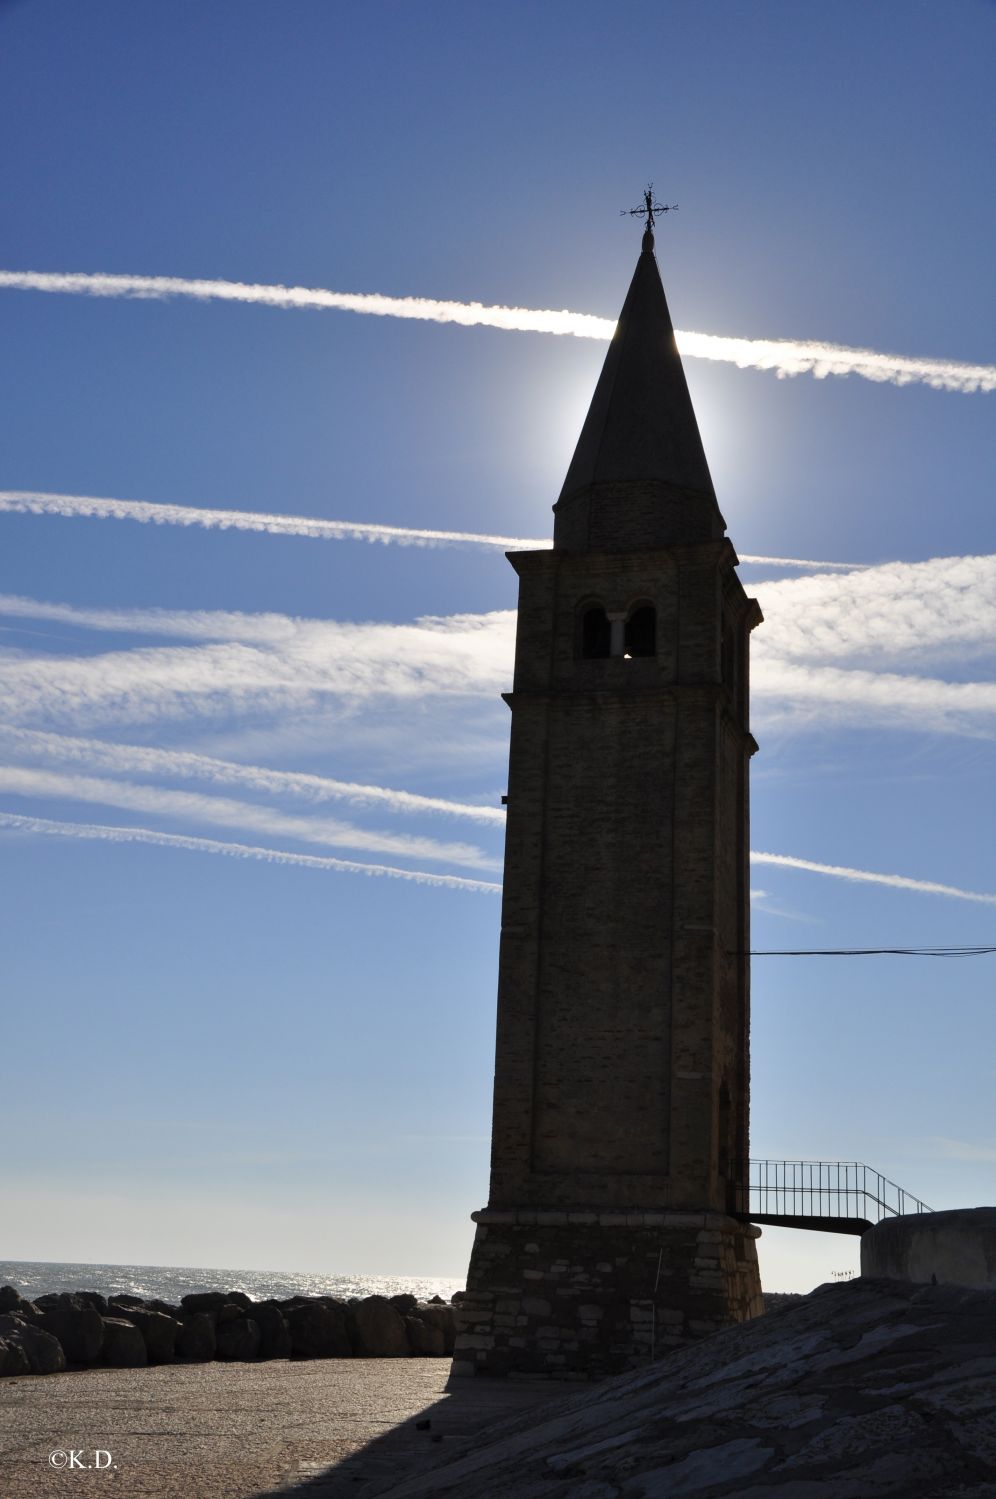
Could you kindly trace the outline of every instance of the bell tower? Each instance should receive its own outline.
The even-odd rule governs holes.
[[[756,745],[748,728],[748,643],[760,609],[743,591],[706,462],[654,253],[651,212],[641,253],[555,512],[553,550],[508,554],[520,580],[512,712],[489,1204],[479,1213],[466,1290],[459,1302],[454,1374],[527,1372],[590,1378],[645,1363],[685,1340],[761,1311],[754,1228],[729,1215],[748,1153],[749,907],[748,870],[748,764]]]

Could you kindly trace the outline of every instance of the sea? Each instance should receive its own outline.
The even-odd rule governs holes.
[[[424,1301],[436,1295],[446,1301],[465,1286],[465,1280],[443,1277],[336,1275],[304,1272],[142,1265],[0,1261],[0,1285],[11,1285],[28,1299],[52,1292],[92,1291],[107,1296],[125,1293],[147,1299],[157,1298],[175,1305],[188,1292],[239,1290],[254,1300],[282,1299],[294,1296],[330,1296],[343,1300],[353,1297],[409,1293]]]

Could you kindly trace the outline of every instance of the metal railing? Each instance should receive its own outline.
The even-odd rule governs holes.
[[[857,1225],[868,1227],[888,1217],[932,1212],[926,1204],[862,1162],[786,1161],[751,1159],[734,1195],[736,1215],[753,1221],[784,1222],[793,1226],[806,1226],[802,1220],[813,1220],[813,1227],[848,1223],[856,1226],[850,1231],[861,1231]]]

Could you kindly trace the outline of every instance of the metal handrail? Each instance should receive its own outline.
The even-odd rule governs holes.
[[[751,1218],[798,1218],[864,1220],[875,1224],[885,1218],[933,1211],[928,1206],[880,1173],[860,1162],[803,1161],[750,1159],[734,1194],[737,1214]]]

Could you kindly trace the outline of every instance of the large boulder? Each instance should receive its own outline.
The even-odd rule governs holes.
[[[148,1364],[148,1356],[145,1341],[140,1330],[133,1322],[114,1317],[104,1318],[102,1358],[104,1363],[113,1367],[139,1367]]]
[[[452,1307],[440,1301],[420,1305],[414,1315],[421,1322],[438,1330],[443,1340],[443,1353],[448,1356],[453,1355],[456,1328],[454,1312]]]
[[[85,1304],[90,1306],[104,1316],[109,1315],[109,1306],[107,1298],[99,1293],[93,1292],[79,1292],[78,1295],[80,1300]]]
[[[285,1314],[292,1342],[292,1351],[295,1356],[312,1358],[351,1357],[353,1349],[348,1329],[345,1307],[333,1300],[309,1301],[286,1309]]]
[[[412,1353],[419,1356],[442,1356],[445,1352],[445,1341],[442,1328],[413,1316],[405,1317],[405,1323],[408,1343]]]
[[[26,1351],[21,1341],[17,1340],[9,1335],[0,1337],[0,1377],[30,1374],[31,1370]]]
[[[180,1306],[157,1298],[149,1298],[144,1305],[150,1310],[157,1311],[179,1321],[182,1315]]]
[[[47,1298],[45,1304],[39,1308],[42,1314],[37,1325],[60,1341],[68,1363],[90,1365],[99,1358],[103,1343],[103,1324],[101,1314],[77,1295],[64,1292],[52,1301]]]
[[[415,1314],[418,1304],[417,1298],[409,1293],[401,1293],[390,1296],[389,1302],[399,1313],[403,1317]]]
[[[183,1324],[177,1319],[146,1308],[129,1307],[117,1309],[112,1303],[112,1308],[122,1319],[132,1322],[140,1331],[145,1343],[149,1363],[160,1364],[173,1362],[176,1355],[176,1341]]]
[[[243,1319],[246,1315],[246,1309],[238,1303],[228,1301],[218,1308],[216,1314],[216,1321],[219,1326],[224,1323]]]
[[[216,1332],[214,1319],[210,1313],[201,1311],[184,1314],[181,1320],[181,1329],[176,1340],[176,1353],[182,1359],[199,1362],[205,1362],[214,1359],[216,1352]]]
[[[6,1344],[13,1344],[22,1348],[31,1374],[45,1374],[63,1371],[67,1364],[61,1344],[55,1337],[41,1328],[14,1314],[0,1314],[0,1339]]]
[[[16,1313],[23,1316],[33,1316],[35,1310],[32,1303],[25,1298],[11,1285],[0,1287],[0,1314],[9,1313]]]
[[[188,1293],[181,1298],[181,1315],[197,1313],[203,1313],[215,1316],[220,1306],[224,1305],[228,1299],[224,1292],[202,1292],[200,1293]]]
[[[264,1301],[254,1306],[251,1317],[258,1325],[260,1332],[259,1358],[264,1359],[290,1358],[292,1351],[292,1340],[288,1324],[280,1308],[272,1301]]]
[[[386,1297],[373,1295],[365,1298],[349,1310],[350,1333],[358,1356],[371,1357],[405,1356],[410,1352],[404,1319]]]
[[[252,1318],[242,1317],[237,1320],[220,1323],[217,1329],[217,1340],[216,1357],[221,1360],[232,1361],[251,1361],[257,1358],[260,1345],[260,1330],[258,1325]]]

